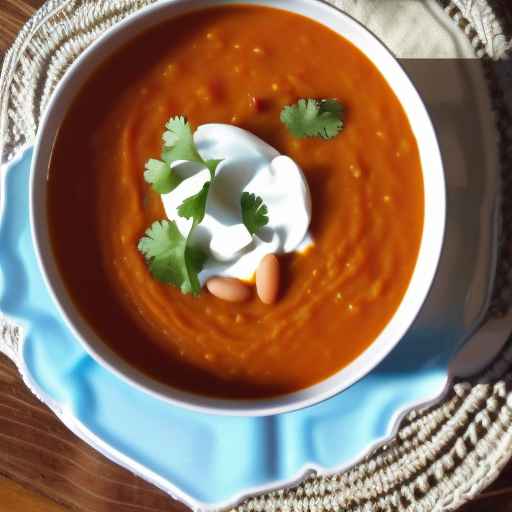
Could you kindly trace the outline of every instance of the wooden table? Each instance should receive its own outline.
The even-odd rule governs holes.
[[[67,511],[94,512],[163,512],[185,510],[184,506],[175,502],[159,490],[108,461],[68,431],[47,408],[38,401],[24,386],[13,364],[4,357],[0,355],[0,512],[63,512]],[[5,51],[26,19],[42,4],[44,0],[0,0],[0,54]],[[512,512],[512,463],[504,472],[498,481],[473,502],[462,508],[459,512]]]

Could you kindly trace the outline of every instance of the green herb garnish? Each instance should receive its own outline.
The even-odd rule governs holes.
[[[210,171],[212,178],[215,176],[215,172],[218,165],[222,160],[203,160],[198,151],[193,138],[193,132],[190,124],[184,116],[176,116],[168,121],[165,126],[167,130],[163,134],[164,147],[162,151],[162,160],[170,166],[175,161],[182,160],[198,162],[206,166]]]
[[[179,287],[183,293],[199,294],[200,289],[198,274],[202,269],[207,257],[200,249],[191,246],[190,239],[195,228],[204,219],[207,199],[211,181],[204,184],[200,192],[184,200],[178,208],[178,213],[181,217],[194,220],[186,238],[180,232],[174,221],[163,220],[154,222],[139,241],[138,248],[148,262],[150,271],[155,279]],[[182,180],[171,169],[172,163],[179,160],[199,162],[208,168],[213,181],[216,169],[221,160],[203,160],[198,151],[193,139],[193,130],[184,116],[176,116],[165,124],[166,130],[163,135],[164,146],[162,152],[162,160],[151,159],[147,162],[144,177],[156,192],[163,194],[171,192]]]
[[[262,198],[251,193],[247,192],[243,192],[241,196],[241,209],[243,222],[250,234],[253,235],[268,223],[268,208],[263,202]]]
[[[339,134],[344,125],[343,120],[343,107],[337,100],[331,99],[324,100],[310,99],[300,99],[296,104],[284,107],[281,113],[280,119],[294,136],[300,138],[317,136],[326,139],[332,138]]]
[[[162,138],[164,142],[164,148],[162,152],[162,159],[170,165],[177,160],[182,160],[199,162],[204,164],[203,160],[199,154],[193,139],[193,132],[190,124],[184,116],[176,116],[168,121],[165,126],[166,130],[163,134]]]
[[[165,194],[173,190],[182,180],[174,173],[172,171],[170,167],[166,162],[155,159],[150,159],[145,166],[144,178],[147,183],[151,184],[154,191],[160,194]]]
[[[211,182],[206,182],[198,193],[184,200],[177,210],[179,215],[184,218],[193,219],[193,227],[201,222],[205,215],[207,198]]]
[[[145,181],[152,185],[153,190],[160,194],[165,194],[170,192],[182,181],[180,177],[173,172],[171,168],[172,163],[179,160],[191,161],[200,163],[206,166],[210,171],[212,179],[214,178],[216,169],[218,165],[222,160],[203,160],[198,151],[193,138],[193,132],[190,124],[184,116],[176,116],[168,121],[165,126],[166,130],[162,136],[164,143],[162,151],[161,160],[155,159],[151,159],[146,163],[144,175]]]
[[[149,264],[149,269],[153,276],[159,281],[177,286],[184,293],[190,293],[197,295],[200,291],[200,286],[198,278],[198,274],[202,269],[207,256],[200,250],[190,246],[189,241],[190,235],[186,238],[182,236],[174,221],[162,220],[154,222],[139,241],[138,248],[145,257]]]

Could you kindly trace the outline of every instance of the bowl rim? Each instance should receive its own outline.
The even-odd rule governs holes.
[[[435,129],[421,97],[405,70],[382,41],[359,22],[325,0],[185,0],[163,0],[133,13],[106,31],[77,57],[58,84],[42,116],[36,139],[30,174],[29,196],[31,233],[40,270],[50,294],[71,333],[94,359],[124,380],[142,390],[169,403],[204,413],[243,416],[263,416],[289,412],[317,404],[343,391],[372,371],[401,340],[418,315],[430,291],[438,267],[444,241],[446,221],[446,185],[441,154]],[[300,12],[304,16],[323,25],[321,14],[330,16],[338,23],[342,22],[363,35],[400,74],[400,78],[408,90],[427,132],[433,154],[429,156],[429,169],[434,168],[436,172],[437,188],[436,204],[437,228],[433,234],[434,240],[425,248],[425,229],[427,205],[427,191],[423,158],[421,153],[420,140],[416,137],[422,166],[425,206],[423,233],[414,270],[400,305],[377,338],[347,366],[318,383],[293,392],[259,399],[233,399],[205,396],[176,388],[155,379],[130,364],[114,351],[97,335],[70,298],[54,259],[48,233],[46,209],[46,185],[50,159],[60,124],[70,104],[96,67],[133,37],[166,20],[191,12],[215,6],[235,4],[273,7],[293,12],[302,7],[304,11],[314,11],[316,15]],[[421,255],[430,262],[426,268],[410,314],[397,328],[398,333],[381,343],[376,343],[395,317],[411,291],[411,284],[416,275]],[[390,85],[380,66],[359,45],[332,27],[328,27],[362,51]],[[150,24],[127,35],[142,20]],[[403,99],[392,89],[404,109]],[[115,43],[112,48],[106,48],[113,39]],[[340,375],[349,373],[349,377],[341,379]],[[414,123],[406,113],[412,129]],[[361,364],[362,357],[370,359]],[[163,17],[156,19],[163,12]]]

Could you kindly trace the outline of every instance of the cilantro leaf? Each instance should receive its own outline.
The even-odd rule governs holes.
[[[317,136],[326,139],[334,138],[343,128],[343,107],[337,100],[331,99],[324,100],[308,99],[300,99],[296,104],[284,107],[281,113],[280,119],[287,127],[290,132],[295,136],[299,138]]]
[[[165,194],[171,191],[180,183],[181,179],[175,174],[167,163],[156,159],[150,159],[145,165],[144,179],[147,183],[151,184],[153,189],[160,194]]]
[[[139,241],[138,248],[149,263],[149,269],[153,276],[159,281],[177,286],[184,293],[190,293],[197,295],[200,291],[200,285],[197,274],[202,270],[206,257],[199,249],[190,247],[188,243],[188,238],[182,237],[174,221],[163,220],[154,222]]]
[[[209,159],[204,162],[206,166],[210,171],[211,176],[213,181],[215,175],[217,166],[224,160],[222,159]]]
[[[192,128],[190,124],[184,116],[177,116],[170,119],[166,124],[166,130],[163,135],[164,146],[162,152],[162,159],[169,167],[175,160],[182,160],[198,162],[206,166],[210,171],[212,179],[214,178],[216,169],[222,159],[217,159],[203,160],[198,151],[193,138]]]
[[[251,235],[254,234],[268,223],[268,208],[263,202],[262,198],[251,193],[247,192],[243,192],[241,198],[241,203],[242,219],[244,224]]]
[[[193,139],[193,132],[190,124],[184,116],[176,116],[168,121],[165,126],[167,130],[163,134],[162,138],[164,142],[164,147],[162,151],[162,159],[169,165],[176,160],[196,161],[204,164],[203,160],[199,154]]]
[[[212,182],[206,182],[198,193],[184,200],[177,210],[179,216],[189,219],[192,218],[195,225],[199,224],[204,218],[206,209],[206,205],[210,184]]]

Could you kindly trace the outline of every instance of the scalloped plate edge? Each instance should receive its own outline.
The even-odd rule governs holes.
[[[101,439],[65,410],[62,406],[43,390],[33,378],[23,358],[23,350],[26,339],[22,336],[19,351],[19,359],[14,361],[26,386],[40,401],[47,405],[65,426],[82,440],[111,461],[124,468],[157,487],[173,498],[185,504],[195,511],[211,511],[231,508],[247,499],[263,493],[279,489],[284,487],[288,488],[298,484],[305,478],[313,474],[320,476],[330,476],[348,470],[381,446],[391,441],[397,434],[402,421],[412,410],[428,407],[443,399],[450,389],[451,380],[447,374],[445,380],[442,390],[437,389],[430,398],[412,403],[395,412],[390,421],[391,429],[389,433],[377,439],[351,460],[341,465],[328,470],[321,466],[314,464],[307,464],[289,479],[275,481],[270,484],[248,488],[226,501],[215,503],[207,503],[196,499],[184,492],[177,486],[112,447]],[[23,327],[29,325],[28,321],[10,316],[8,318],[14,320]]]

